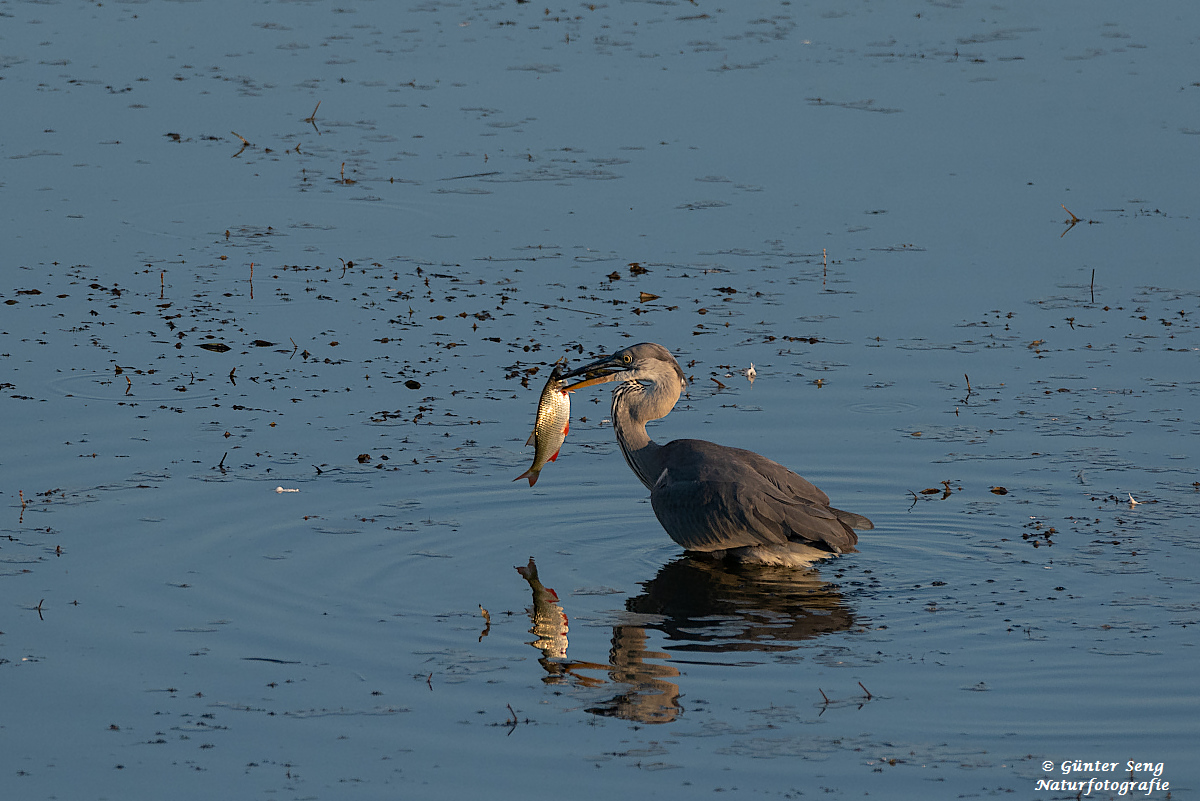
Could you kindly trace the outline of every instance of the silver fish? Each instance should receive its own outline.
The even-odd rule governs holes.
[[[531,487],[536,483],[541,470],[548,461],[555,461],[569,430],[570,403],[567,391],[562,388],[567,383],[561,380],[562,366],[561,361],[553,369],[540,397],[534,429],[525,445],[535,445],[535,455],[533,465],[524,473],[515,479],[527,478]]]

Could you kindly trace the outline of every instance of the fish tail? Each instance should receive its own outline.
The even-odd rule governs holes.
[[[530,487],[534,486],[539,476],[540,471],[535,471],[531,468],[524,473],[514,479],[514,482],[527,477]]]

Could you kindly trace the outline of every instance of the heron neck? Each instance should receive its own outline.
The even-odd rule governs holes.
[[[623,405],[614,402],[612,417],[616,437],[620,448],[630,468],[647,489],[653,488],[662,471],[659,456],[660,446],[651,440],[646,431],[645,422],[634,421],[628,408]]]

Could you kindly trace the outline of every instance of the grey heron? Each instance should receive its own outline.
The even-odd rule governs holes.
[[[673,408],[688,383],[678,363],[662,345],[642,342],[562,375],[562,379],[586,377],[565,389],[572,390],[609,382],[621,382],[613,389],[611,418],[617,441],[630,468],[649,492],[655,516],[672,539],[688,551],[755,563],[785,565],[808,564],[820,558],[856,551],[856,531],[874,528],[866,517],[832,507],[826,494],[790,469],[751,451],[694,439],[680,439],[659,446],[646,433],[646,423],[665,417]]]

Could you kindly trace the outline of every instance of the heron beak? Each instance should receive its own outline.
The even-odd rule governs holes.
[[[594,362],[563,374],[560,378],[564,380],[580,376],[588,376],[585,380],[566,387],[564,391],[571,391],[604,383],[620,380],[623,372],[629,367],[613,357],[605,357]]]

